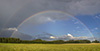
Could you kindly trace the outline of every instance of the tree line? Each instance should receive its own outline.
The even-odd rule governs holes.
[[[71,43],[98,43],[100,42],[96,40],[91,42],[90,40],[69,40],[67,41],[59,40],[47,41],[39,39],[31,40],[21,40],[18,38],[0,38],[0,43],[29,43],[42,44],[58,44]]]

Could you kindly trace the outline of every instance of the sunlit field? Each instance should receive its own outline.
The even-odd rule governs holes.
[[[4,44],[0,44],[0,51],[100,51],[100,44],[6,44],[2,43]]]

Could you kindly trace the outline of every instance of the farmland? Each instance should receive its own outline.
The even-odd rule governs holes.
[[[97,44],[92,43],[88,44],[16,44],[4,43],[0,43],[0,51],[100,51],[100,44],[99,43]]]

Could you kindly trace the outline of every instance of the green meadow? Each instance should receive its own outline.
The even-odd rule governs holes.
[[[6,43],[8,44],[4,43],[1,43],[0,46],[0,51],[100,51],[100,44],[92,44],[94,43],[90,44],[14,44]]]

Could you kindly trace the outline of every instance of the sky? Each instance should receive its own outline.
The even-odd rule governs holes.
[[[44,32],[52,34],[55,36],[60,36],[67,35],[69,33],[74,36],[76,37],[83,36],[92,37],[91,34],[92,33],[94,37],[99,38],[100,36],[100,8],[99,4],[100,6],[100,0],[0,0],[0,35],[2,31],[7,30],[13,30],[17,31],[27,34],[34,36],[32,35],[36,34],[40,34]],[[29,17],[32,16],[32,18],[27,21],[17,29],[17,28],[23,21]],[[44,12],[42,11],[48,11],[43,13],[42,13],[35,16],[33,15],[40,12]],[[61,11],[60,13],[56,11]],[[70,13],[70,17],[69,15]],[[63,12],[65,13],[62,13]]]

